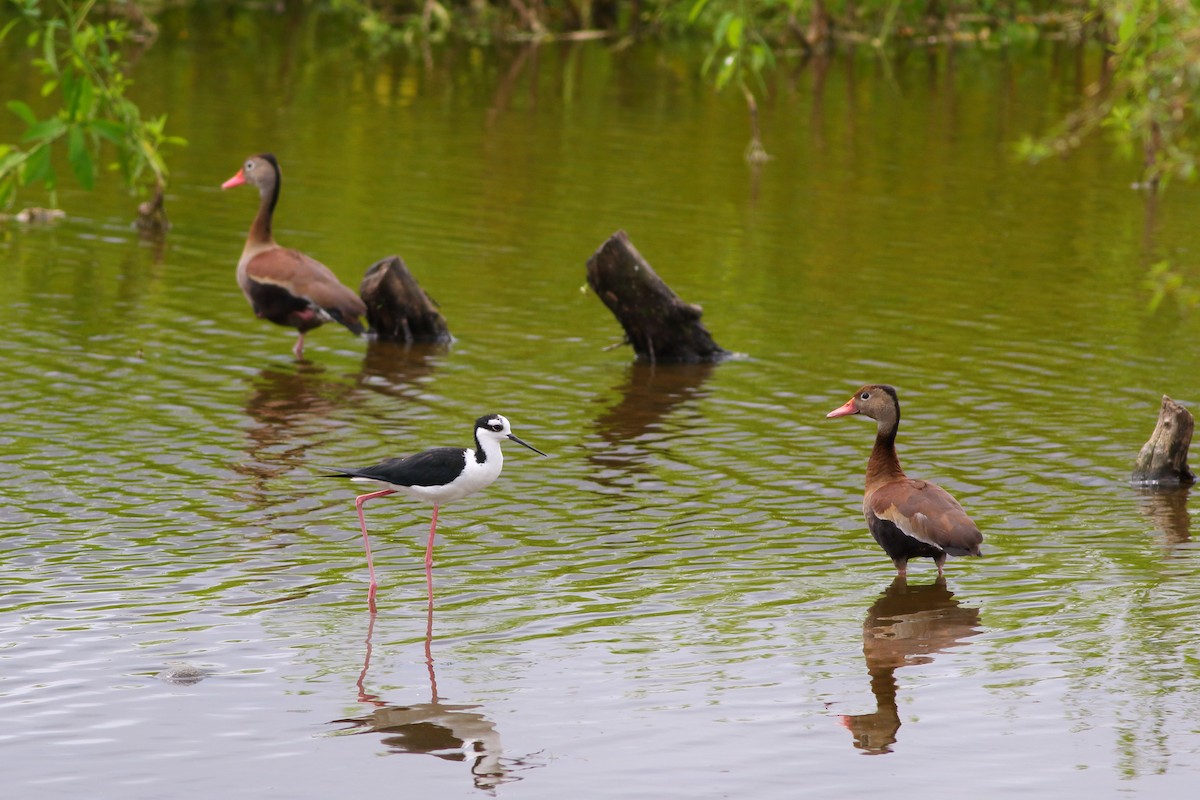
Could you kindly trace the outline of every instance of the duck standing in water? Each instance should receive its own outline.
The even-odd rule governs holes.
[[[272,237],[272,219],[281,189],[281,172],[276,158],[269,153],[249,157],[237,174],[221,185],[223,190],[248,183],[256,187],[260,195],[260,205],[249,232],[237,269],[238,283],[257,316],[279,325],[296,328],[299,335],[292,352],[297,359],[303,358],[305,333],[330,321],[338,322],[357,336],[365,333],[360,318],[366,314],[366,306],[357,294],[342,284],[328,267],[301,252],[279,246]]]
[[[887,385],[865,385],[842,406],[827,414],[827,418],[861,414],[877,421],[877,434],[867,469],[863,510],[872,536],[893,561],[899,575],[905,576],[909,559],[926,557],[934,560],[941,577],[947,556],[981,556],[982,533],[956,500],[942,488],[932,483],[907,477],[900,464],[894,445],[901,415],[896,389]]]

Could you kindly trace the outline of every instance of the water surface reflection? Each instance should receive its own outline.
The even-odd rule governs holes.
[[[418,385],[432,377],[437,364],[437,358],[449,352],[449,346],[445,344],[406,344],[372,341],[368,345],[357,382],[385,395],[408,400],[416,399]]]
[[[618,390],[621,400],[597,418],[596,427],[607,447],[591,454],[589,459],[598,468],[595,478],[602,482],[611,482],[616,475],[623,475],[636,468],[646,460],[645,445],[659,429],[664,419],[682,405],[702,400],[709,393],[703,388],[714,368],[714,364],[655,365],[643,363],[631,363]]]
[[[911,586],[899,574],[869,609],[864,624],[864,654],[877,707],[874,712],[856,715],[842,715],[841,722],[853,734],[854,746],[869,754],[891,753],[901,723],[897,701],[897,682],[893,673],[901,666],[931,663],[933,655],[960,644],[979,633],[979,608],[961,606],[942,578],[931,584]]]
[[[293,365],[265,367],[251,378],[253,389],[245,403],[245,413],[251,422],[246,432],[246,457],[232,464],[230,468],[250,479],[250,502],[262,508],[272,503],[272,493],[268,485],[271,480],[298,467],[309,468],[308,450],[322,439],[313,433],[328,427],[334,410],[345,405],[357,391],[355,386],[332,375],[325,367],[313,362],[301,361]]]
[[[1188,510],[1188,498],[1191,487],[1178,487],[1166,489],[1141,487],[1137,489],[1140,498],[1139,507],[1142,513],[1150,519],[1156,529],[1164,534],[1164,544],[1169,547],[1190,542],[1190,514]]]
[[[431,596],[424,643],[429,695],[429,701],[398,704],[389,702],[366,688],[372,653],[375,615],[369,617],[363,666],[356,683],[358,691],[357,701],[374,707],[366,714],[332,721],[347,724],[339,734],[380,734],[382,743],[390,753],[430,755],[447,761],[468,762],[473,785],[494,795],[496,786],[520,779],[512,772],[532,765],[524,758],[504,758],[501,737],[494,722],[483,713],[480,705],[446,703],[439,694],[432,650],[433,609]]]

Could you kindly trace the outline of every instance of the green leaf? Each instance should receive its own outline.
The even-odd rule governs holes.
[[[46,97],[52,93],[57,88],[58,84],[57,80],[52,79],[43,84],[41,91],[41,96]]]
[[[715,46],[719,46],[725,39],[726,31],[734,17],[732,12],[725,12],[718,21],[713,32],[713,41]]]
[[[0,157],[0,177],[5,176],[12,172],[14,168],[22,163],[26,159],[26,155],[23,151],[15,150],[7,153],[2,157]]]
[[[94,188],[95,180],[95,168],[93,159],[87,145],[86,138],[81,127],[72,125],[68,133],[68,161],[78,181],[83,188],[90,191]]]
[[[10,206],[15,194],[16,182],[12,179],[0,179],[0,208],[6,208]]]
[[[37,120],[31,108],[25,103],[19,100],[12,100],[5,104],[9,110],[30,126],[36,124]]]
[[[696,0],[691,9],[688,16],[688,22],[693,24],[707,4],[708,0]]]
[[[85,120],[91,117],[95,104],[95,87],[91,80],[85,77],[81,77],[78,103],[73,117],[78,120]]]
[[[55,73],[58,69],[57,58],[57,54],[55,46],[55,38],[51,35],[47,35],[42,39],[43,49],[43,58]]]
[[[91,81],[86,75],[77,75],[69,68],[64,70],[62,76],[63,94],[66,101],[67,119],[72,120],[86,119],[90,114],[94,99],[94,89]]]
[[[44,181],[47,189],[53,190],[55,183],[55,177],[50,155],[50,145],[46,143],[32,151],[23,166],[22,173],[22,184],[27,185],[40,181]]]
[[[738,63],[736,58],[733,54],[729,54],[724,60],[716,77],[715,84],[718,91],[722,89],[727,85],[734,74]]]
[[[742,35],[746,21],[741,17],[734,17],[726,30],[726,40],[730,48],[735,50],[740,48],[742,41]]]
[[[97,134],[111,143],[118,147],[124,146],[125,140],[126,128],[118,123],[104,119],[96,119],[91,121],[90,128]]]
[[[1136,9],[1130,9],[1123,18],[1118,29],[1118,42],[1123,45],[1127,45],[1133,38],[1136,34],[1138,21]]]
[[[67,126],[59,117],[51,117],[29,127],[21,138],[23,142],[52,140],[66,132]]]
[[[19,18],[14,18],[7,23],[0,31],[0,41],[2,41],[12,29],[19,21]]]
[[[68,117],[73,113],[73,108],[77,100],[78,88],[79,82],[75,77],[72,71],[69,69],[64,70],[61,76],[60,81],[62,88],[62,93],[66,106]]]

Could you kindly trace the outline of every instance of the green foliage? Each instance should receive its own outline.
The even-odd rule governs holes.
[[[751,83],[764,90],[763,70],[774,66],[775,56],[759,27],[759,20],[763,18],[762,10],[747,0],[735,0],[712,10],[716,20],[712,25],[711,43],[702,69],[706,75],[711,75],[718,91],[731,84],[744,92],[750,91]],[[695,0],[689,15],[689,22],[694,23],[710,5],[709,0]],[[780,5],[767,2],[762,5]]]
[[[1169,261],[1164,260],[1152,266],[1148,272],[1144,282],[1146,288],[1150,291],[1149,309],[1152,313],[1159,308],[1165,300],[1171,299],[1182,313],[1200,306],[1200,290],[1191,285],[1183,274],[1173,269]]]
[[[1154,190],[1176,177],[1194,178],[1197,171],[1197,153],[1200,148],[1200,109],[1195,100],[1200,94],[1200,8],[1188,0],[1095,0],[1095,19],[1104,26],[1106,40],[1110,42],[1112,72],[1107,85],[1099,84],[1088,89],[1084,105],[1059,123],[1047,136],[1025,139],[1019,146],[1019,154],[1032,161],[1071,151],[1088,135],[1100,129],[1106,129],[1120,148],[1131,155],[1140,151],[1143,162],[1142,184]]]
[[[444,42],[455,27],[449,4],[430,0],[414,4],[379,3],[368,0],[329,0],[333,10],[351,15],[355,19],[369,49],[376,54],[399,46],[411,47],[418,44],[437,43]]]
[[[143,119],[138,106],[125,95],[131,83],[125,72],[127,64],[121,48],[131,37],[127,26],[118,19],[92,23],[87,18],[96,0],[73,5],[64,1],[10,0],[19,14],[0,31],[0,41],[14,32],[22,21],[29,30],[24,42],[36,55],[32,61],[45,78],[41,91],[43,97],[57,99],[57,110],[40,120],[28,104],[19,100],[8,101],[5,107],[27,125],[18,143],[0,145],[0,208],[11,206],[19,188],[41,183],[50,194],[50,205],[55,205],[58,182],[54,154],[65,152],[66,162],[79,185],[88,190],[94,187],[104,142],[112,146],[117,154],[113,167],[120,171],[126,185],[133,190],[151,184],[160,191],[166,185],[167,169],[161,150],[166,145],[184,145],[184,140],[166,134],[166,117]]]

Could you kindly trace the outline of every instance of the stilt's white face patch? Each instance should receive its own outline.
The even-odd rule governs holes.
[[[511,431],[510,425],[507,419],[501,415],[498,415],[488,418],[486,425],[487,429],[501,436],[507,436]]]

